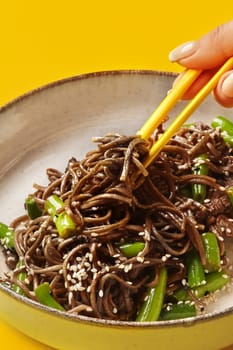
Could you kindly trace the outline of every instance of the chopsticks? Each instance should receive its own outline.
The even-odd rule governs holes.
[[[149,166],[162,149],[180,128],[188,118],[201,103],[215,87],[223,73],[233,68],[233,56],[227,60],[207,83],[183,109],[169,126],[159,139],[156,141],[150,149],[147,157],[144,163],[145,167]],[[201,70],[196,70],[188,69],[167,95],[138,132],[137,134],[143,138],[148,139],[156,128],[163,122],[168,113],[175,105],[201,73]]]

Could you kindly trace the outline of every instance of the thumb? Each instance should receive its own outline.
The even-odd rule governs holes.
[[[170,52],[169,57],[170,61],[177,62],[186,67],[194,69],[202,69],[200,70],[211,69],[220,66],[229,57],[233,56],[233,20],[232,20],[217,27],[196,41],[187,42],[179,46]]]

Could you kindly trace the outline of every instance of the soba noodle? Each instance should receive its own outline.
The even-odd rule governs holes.
[[[15,252],[8,253],[6,257],[10,270],[5,279],[11,286],[18,285],[27,297],[37,301],[34,291],[38,285],[48,282],[53,296],[64,308],[67,312],[105,319],[118,320],[134,320],[143,302],[148,288],[157,284],[159,271],[162,266],[167,267],[168,275],[166,299],[172,296],[173,292],[180,288],[187,273],[184,261],[185,254],[194,247],[199,253],[202,263],[205,264],[205,256],[200,233],[211,231],[218,237],[223,268],[228,264],[225,255],[224,237],[233,235],[233,212],[226,188],[233,184],[233,152],[231,147],[224,142],[220,131],[202,123],[196,123],[182,128],[172,139],[148,169],[144,168],[143,161],[149,150],[150,142],[154,142],[163,130],[158,130],[153,139],[148,142],[137,136],[127,136],[111,134],[93,139],[99,146],[93,151],[88,153],[81,161],[74,158],[70,159],[64,172],[51,168],[47,169],[48,182],[46,186],[35,184],[32,195],[42,211],[42,215],[32,220],[26,215],[15,219],[10,225],[14,230]],[[76,225],[76,234],[63,239],[58,234],[54,221],[44,208],[46,198],[55,194],[60,197],[65,204],[64,209]],[[184,191],[195,183],[207,185],[206,199],[201,203],[186,195]],[[121,244],[130,242],[144,242],[144,248],[136,256],[126,257],[120,248]],[[209,175],[197,175],[192,171],[197,155],[206,153]],[[27,278],[23,281],[18,278],[20,272],[26,272]],[[16,263],[19,259],[22,263],[20,268]]]

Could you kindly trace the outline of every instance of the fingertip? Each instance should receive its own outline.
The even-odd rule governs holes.
[[[220,103],[223,106],[228,108],[233,107],[233,70],[224,74],[221,78],[217,86],[214,91],[214,94],[215,98],[219,104]]]

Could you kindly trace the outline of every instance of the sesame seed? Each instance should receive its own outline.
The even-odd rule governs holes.
[[[148,241],[152,240],[151,239],[150,232],[147,230],[145,230],[145,239]]]
[[[210,199],[208,198],[204,200],[204,203],[210,203]]]
[[[187,283],[186,279],[182,279],[182,280],[181,282],[184,287],[185,285],[186,287]]]
[[[72,265],[72,271],[77,272],[78,268],[78,266],[76,265]],[[71,269],[70,268],[70,270],[71,270]]]
[[[167,260],[167,258],[165,254],[164,256],[162,256],[161,260],[164,262],[168,261]]]
[[[93,237],[97,237],[99,235],[96,233],[91,233],[92,238]]]
[[[125,265],[124,270],[125,273],[128,273],[132,268],[132,264],[127,264],[129,265]]]
[[[137,256],[136,260],[141,263],[145,262],[144,261],[144,257],[138,256]]]
[[[116,314],[118,312],[117,308],[114,307],[113,309],[113,313]]]
[[[84,291],[85,289],[86,288],[82,286],[78,286],[78,291]]]
[[[99,290],[99,293],[98,294],[100,298],[102,298],[104,294],[103,291],[104,290]]]
[[[88,268],[92,266],[91,265],[89,262],[84,262],[84,266]]]

